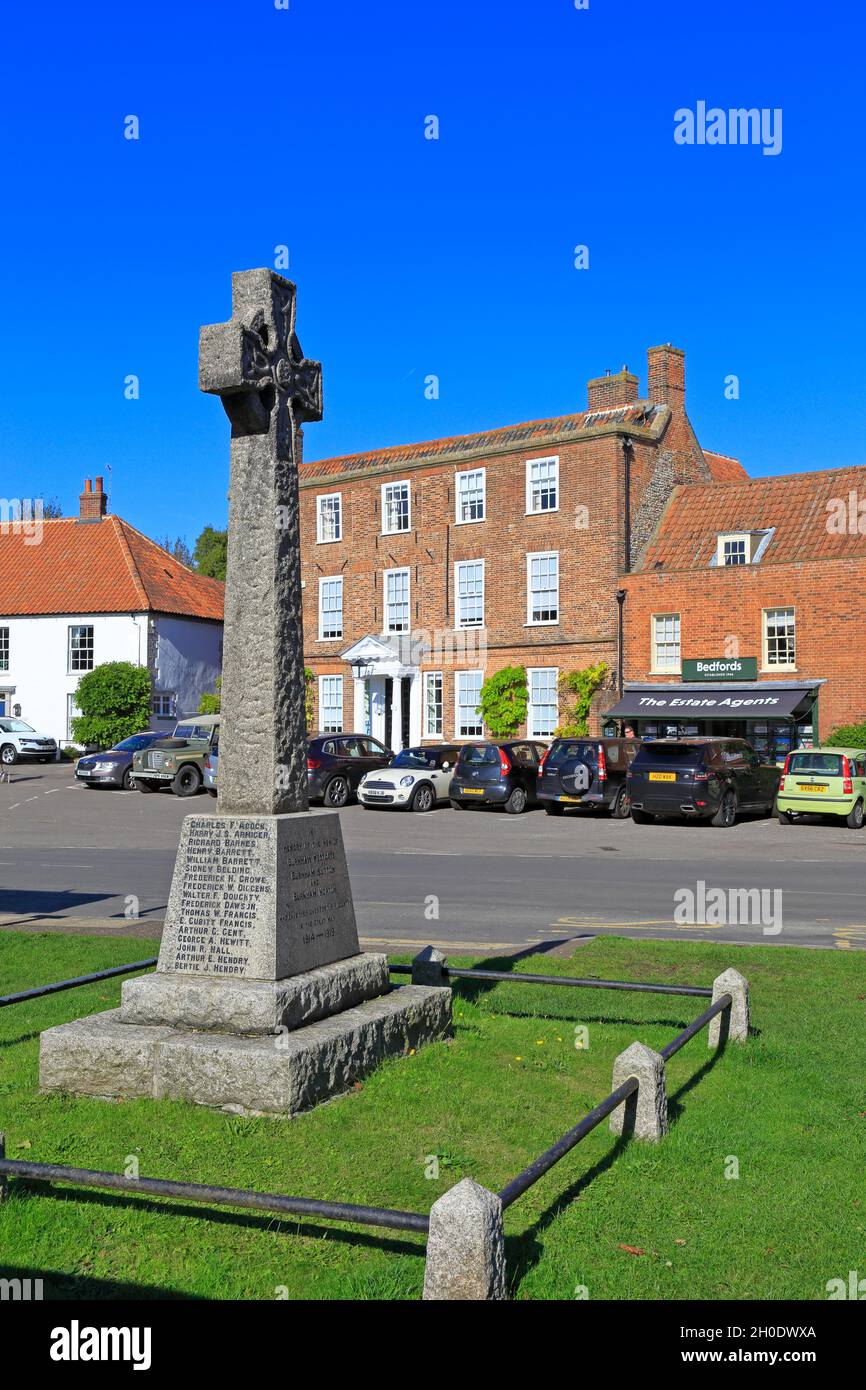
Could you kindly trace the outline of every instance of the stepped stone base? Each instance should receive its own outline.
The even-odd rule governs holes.
[[[363,953],[276,982],[159,972],[124,982],[120,1014],[123,1024],[165,1026],[244,1036],[281,1033],[330,1016],[389,991],[388,961],[384,954]]]
[[[451,989],[406,985],[294,1031],[259,1037],[188,1031],[168,1026],[123,1022],[121,1009],[107,1011],[49,1029],[41,1035],[40,1087],[43,1092],[69,1092],[109,1098],[171,1098],[245,1114],[293,1115],[348,1090],[386,1059],[451,1036]]]

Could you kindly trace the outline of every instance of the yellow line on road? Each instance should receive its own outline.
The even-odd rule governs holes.
[[[507,942],[473,942],[444,940],[440,937],[435,939],[441,949],[479,951],[487,952],[493,949],[510,949],[531,943],[521,940]],[[384,945],[391,947],[423,947],[434,943],[434,937],[411,939],[400,937],[376,938],[360,937],[361,946]]]

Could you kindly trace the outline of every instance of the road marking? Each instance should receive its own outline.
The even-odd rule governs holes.
[[[46,795],[54,794],[60,790],[59,788],[54,788],[42,793]]]
[[[445,940],[440,939],[440,946],[453,950],[463,950],[488,952],[492,950],[503,949],[512,949],[525,943],[519,940],[506,942],[473,942]],[[415,946],[427,946],[431,944],[430,938],[414,939],[399,936],[383,938],[372,938],[361,935],[360,939],[361,945]]]

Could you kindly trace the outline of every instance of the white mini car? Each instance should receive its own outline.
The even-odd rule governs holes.
[[[22,759],[37,759],[42,762],[55,761],[57,744],[55,739],[40,734],[24,721],[17,718],[2,716],[0,720],[0,763],[4,767],[12,766]]]
[[[460,747],[452,745],[410,747],[398,753],[389,766],[365,774],[358,785],[358,799],[366,807],[386,807],[423,812],[433,809],[438,802],[448,803],[450,786]]]

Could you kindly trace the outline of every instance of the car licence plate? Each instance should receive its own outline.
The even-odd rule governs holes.
[[[568,795],[560,795],[558,799],[560,802],[571,803],[579,803],[583,800],[581,797]]]
[[[373,791],[364,789],[363,794],[364,798],[382,798],[390,794],[383,791]]]
[[[462,795],[478,795],[483,796],[484,793],[482,788],[464,788],[460,790]]]
[[[826,793],[828,790],[828,786],[819,784],[798,784],[798,791],[809,793]]]
[[[676,774],[672,772],[649,772],[649,781],[660,781],[669,782],[676,781]]]

